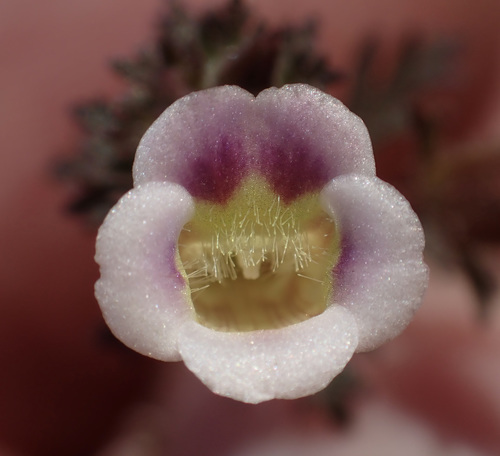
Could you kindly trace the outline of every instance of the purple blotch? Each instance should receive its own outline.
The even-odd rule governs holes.
[[[247,166],[243,151],[243,146],[240,140],[224,136],[220,136],[214,143],[206,144],[203,152],[195,157],[189,166],[189,173],[183,178],[181,183],[190,193],[194,197],[203,200],[219,204],[224,204],[229,200],[241,181],[245,174]]]
[[[179,286],[186,286],[186,280],[179,270],[176,262],[178,245],[177,244],[177,240],[166,245],[162,255],[158,258],[155,269],[157,276],[157,283],[167,283],[168,287],[172,282]],[[168,278],[168,282],[164,281]]]
[[[317,153],[312,152],[309,146],[299,142],[298,144],[296,138],[291,138],[290,142],[282,141],[282,144],[267,146],[263,146],[262,160],[261,165],[261,172],[271,184],[274,190],[282,199],[286,203],[292,202],[295,199],[307,193],[320,190],[332,177],[328,167],[321,155]]]
[[[358,254],[356,247],[352,241],[352,239],[349,235],[344,233],[342,237],[340,246],[341,252],[338,260],[332,271],[335,286],[334,287],[334,299],[341,299],[346,289],[346,280],[348,280],[348,276],[353,273],[356,267],[356,258]]]

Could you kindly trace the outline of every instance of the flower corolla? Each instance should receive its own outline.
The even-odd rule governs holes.
[[[134,186],[109,213],[98,234],[96,259],[102,275],[96,284],[96,295],[111,331],[128,346],[141,353],[165,361],[182,360],[214,393],[253,403],[276,398],[296,398],[319,391],[340,373],[355,352],[370,350],[401,333],[418,307],[427,282],[427,269],[422,259],[424,239],[420,222],[405,199],[396,190],[376,177],[370,138],[362,121],[335,98],[303,83],[267,89],[255,97],[239,87],[225,86],[193,93],[176,101],[153,123],[140,142],[134,165]]]

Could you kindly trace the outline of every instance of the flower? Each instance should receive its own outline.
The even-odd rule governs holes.
[[[225,86],[193,93],[172,104],[153,124],[141,140],[134,164],[134,186],[109,213],[98,234],[96,259],[102,272],[95,291],[105,318],[113,333],[130,347],[146,355],[165,361],[182,360],[214,393],[251,403],[277,398],[296,398],[319,391],[341,372],[355,351],[371,350],[402,331],[418,307],[427,281],[427,269],[422,259],[424,240],[420,223],[406,200],[393,188],[377,178],[369,136],[363,122],[336,99],[303,83],[265,90],[255,97],[239,87]]]

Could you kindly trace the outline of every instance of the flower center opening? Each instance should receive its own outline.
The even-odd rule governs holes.
[[[221,331],[247,331],[278,328],[294,324],[320,314],[326,309],[332,292],[333,280],[332,269],[339,258],[340,246],[339,237],[333,221],[321,208],[318,194],[309,194],[285,205],[264,179],[257,177],[247,178],[229,202],[224,205],[217,205],[197,200],[194,218],[184,226],[179,238],[179,256],[183,272],[189,284],[193,306],[198,322],[210,328]]]

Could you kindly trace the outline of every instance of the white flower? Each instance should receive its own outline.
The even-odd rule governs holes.
[[[96,285],[96,295],[106,320],[114,334],[128,346],[148,356],[167,361],[181,360],[215,393],[253,403],[275,398],[296,398],[321,390],[343,369],[355,351],[370,350],[401,333],[419,305],[427,282],[427,269],[422,259],[424,240],[420,223],[406,200],[395,189],[375,177],[374,161],[368,134],[362,121],[337,100],[310,86],[299,84],[265,90],[256,97],[237,87],[225,86],[191,94],[172,104],[148,130],[140,143],[134,166],[134,187],[110,212],[98,234],[96,259],[101,267],[101,277]]]

